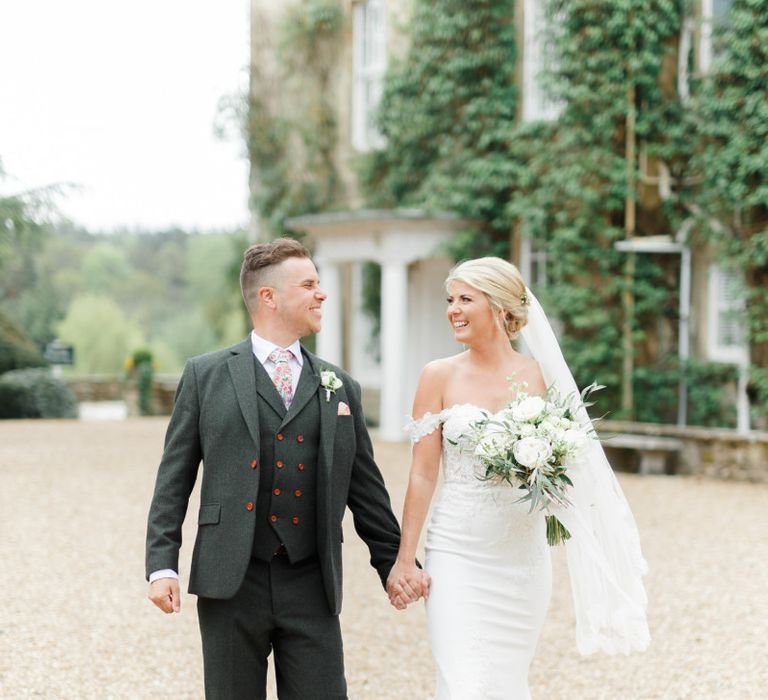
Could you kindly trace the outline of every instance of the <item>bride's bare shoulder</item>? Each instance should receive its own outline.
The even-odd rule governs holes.
[[[443,358],[436,359],[431,361],[425,365],[422,371],[422,377],[434,378],[439,377],[445,377],[458,368],[462,364],[465,353],[459,353],[459,354]]]
[[[517,369],[516,373],[521,381],[525,381],[528,385],[528,389],[529,393],[544,393],[546,390],[546,384],[539,363],[535,359],[519,354],[516,358]]]

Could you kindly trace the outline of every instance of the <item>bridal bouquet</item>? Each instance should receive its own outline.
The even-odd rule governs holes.
[[[520,501],[530,503],[530,512],[537,510],[548,511],[551,506],[569,507],[568,489],[574,485],[568,475],[568,468],[578,460],[588,441],[595,438],[592,428],[587,429],[576,420],[578,408],[593,405],[586,401],[593,392],[603,387],[593,383],[578,396],[562,397],[552,386],[545,397],[527,395],[524,384],[517,384],[517,397],[500,412],[474,424],[472,434],[464,436],[485,470],[484,478],[504,481],[525,491]],[[570,538],[570,533],[555,515],[546,515],[548,544],[554,546]]]

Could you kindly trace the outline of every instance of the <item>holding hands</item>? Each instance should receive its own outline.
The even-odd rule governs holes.
[[[415,562],[403,562],[398,559],[389,574],[386,587],[390,602],[397,610],[404,610],[410,604],[422,597],[426,600],[428,598],[431,579],[425,571],[417,567]]]

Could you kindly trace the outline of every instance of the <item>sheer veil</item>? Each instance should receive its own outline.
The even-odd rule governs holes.
[[[578,650],[583,654],[601,651],[611,654],[645,650],[650,641],[646,615],[647,599],[642,579],[648,568],[641,551],[638,531],[631,510],[608,462],[601,444],[596,440],[590,440],[584,460],[568,471],[574,483],[571,506],[553,512],[573,536],[565,543],[576,617],[576,638]],[[529,301],[528,322],[520,334],[531,355],[540,365],[547,386],[553,386],[564,396],[580,392],[562,354],[558,341],[540,304],[532,292],[526,289]],[[578,417],[584,425],[591,425],[587,411],[582,408]]]

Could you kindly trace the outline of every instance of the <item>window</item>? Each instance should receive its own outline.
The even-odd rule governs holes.
[[[521,241],[520,254],[520,271],[526,283],[534,292],[547,286],[547,255],[545,250],[538,242],[527,237],[523,237]]]
[[[701,19],[699,61],[699,66],[700,72],[705,73],[709,71],[715,57],[713,46],[713,31],[723,23],[727,12],[732,4],[733,0],[701,0]]]
[[[523,67],[522,114],[524,121],[543,120],[551,120],[557,118],[563,106],[547,94],[542,84],[544,74],[556,68],[552,32],[547,19],[545,5],[541,0],[524,0],[523,16],[524,34],[524,44],[522,60]]]
[[[382,95],[383,81],[386,68],[386,53],[385,10],[383,0],[368,0],[357,3],[354,8],[353,47],[353,94],[352,117],[352,145],[361,152],[383,146],[383,138],[376,127],[375,122],[376,112]]]
[[[743,281],[741,275],[735,270],[722,267],[718,265],[711,265],[709,269],[708,290],[708,354],[710,359],[714,361],[742,364],[746,356],[746,349],[744,329],[744,313],[745,309]]]

